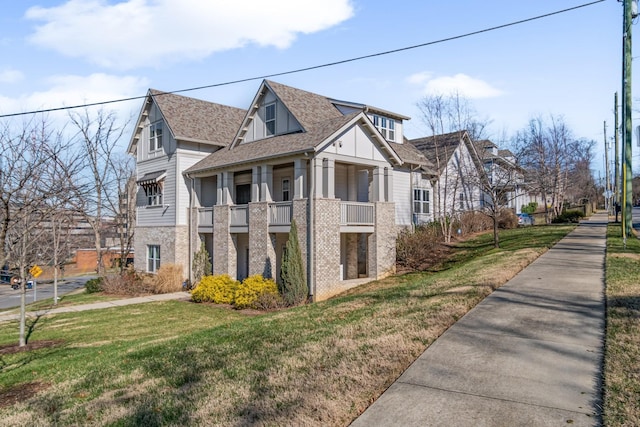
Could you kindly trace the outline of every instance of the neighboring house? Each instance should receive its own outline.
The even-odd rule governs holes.
[[[512,209],[514,213],[520,213],[523,206],[525,206],[536,199],[528,190],[525,180],[525,170],[518,165],[515,157],[511,151],[507,150],[500,150],[497,145],[488,140],[482,140],[475,143],[477,153],[483,166],[486,182],[484,186],[484,190],[481,195],[480,206],[484,207],[493,203],[494,199],[498,202],[499,206]],[[490,190],[494,195],[487,194]]]
[[[436,186],[435,217],[451,217],[466,211],[472,211],[480,209],[482,196],[481,185],[482,175],[479,171],[480,161],[474,145],[467,131],[458,131],[450,133],[408,140],[410,143],[423,153],[428,160],[435,166],[437,176]]]
[[[190,259],[189,220],[189,181],[183,177],[182,172],[215,151],[227,145],[237,130],[245,114],[244,110],[150,89],[146,97],[127,151],[136,157],[137,181],[138,187],[136,203],[137,208],[134,244],[135,259],[134,264],[137,269],[155,273],[162,263],[176,263],[184,265],[186,274]]]
[[[240,279],[256,273],[279,280],[280,267],[292,220],[296,222],[311,295],[316,301],[327,298],[365,281],[380,278],[395,271],[395,242],[399,227],[411,227],[416,212],[432,218],[432,181],[435,167],[403,137],[403,123],[407,117],[365,105],[332,99],[270,81],[264,81],[243,117],[216,121],[228,131],[218,135],[218,128],[202,134],[210,153],[197,152],[201,161],[195,161],[195,144],[179,144],[173,155],[145,158],[146,140],[153,129],[146,131],[159,117],[169,129],[175,117],[166,113],[161,97],[148,96],[143,112],[158,110],[153,118],[142,117],[129,151],[138,155],[138,182],[142,188],[164,182],[162,208],[143,207],[145,199],[140,199],[136,235],[136,268],[153,271],[163,262],[180,262],[188,268],[201,239],[211,255],[214,274],[224,274]],[[187,104],[181,117],[188,117],[207,102],[180,97]],[[173,208],[165,196],[176,187],[182,192]],[[165,251],[162,246],[172,239],[183,242]],[[147,211],[163,213],[171,209],[175,211],[160,221],[164,214],[146,215]],[[192,119],[189,123],[206,125],[205,119]],[[153,200],[152,191],[145,196],[149,206]],[[174,130],[173,139],[181,140]],[[421,190],[416,204],[416,190]],[[148,254],[145,260],[138,253]]]

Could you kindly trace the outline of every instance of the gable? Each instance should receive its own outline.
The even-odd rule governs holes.
[[[241,130],[242,138],[239,143],[248,143],[269,137],[303,131],[302,127],[293,115],[279,98],[266,86],[261,95],[259,95],[253,105],[252,112],[245,120],[245,124]]]
[[[378,161],[388,161],[388,157],[381,148],[379,142],[374,138],[369,129],[363,127],[362,123],[356,123],[334,137],[326,144],[318,149],[318,152],[330,153],[336,155]]]

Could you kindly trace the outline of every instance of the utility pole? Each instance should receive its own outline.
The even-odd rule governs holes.
[[[620,204],[620,174],[619,165],[620,161],[619,156],[619,126],[618,103],[618,92],[615,92],[614,101],[614,146],[615,144],[614,153],[614,157],[615,161],[614,168],[614,200],[615,218],[616,224],[618,221],[618,211]]]
[[[633,18],[632,13],[632,2],[635,6],[635,0],[624,0],[623,33],[623,104],[622,108],[623,130],[623,140],[624,144],[623,148],[622,181],[623,189],[622,193],[623,201],[622,222],[623,240],[626,247],[626,237],[631,234],[632,224],[632,93],[631,89],[632,77],[631,66],[632,44],[631,40],[632,34],[631,27]]]
[[[611,212],[611,197],[612,195],[610,181],[610,175],[608,153],[609,149],[609,145],[607,139],[607,125],[605,120],[604,123],[604,133],[605,167],[605,189],[604,193],[605,199],[605,208],[609,215]]]

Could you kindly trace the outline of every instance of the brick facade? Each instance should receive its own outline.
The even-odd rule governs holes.
[[[213,244],[214,248],[213,261],[213,274],[228,274],[235,279],[237,273],[237,255],[236,246],[233,240],[233,236],[229,233],[230,215],[230,209],[228,205],[218,205],[214,207],[214,223]]]
[[[337,293],[335,289],[341,280],[340,273],[340,199],[314,199],[314,258],[313,262],[314,266],[314,279],[315,283],[310,286],[314,293],[314,300],[320,300],[325,299]]]
[[[266,278],[275,278],[277,276],[276,267],[276,254],[275,250],[276,242],[276,238],[275,234],[269,232],[269,202],[255,202],[249,204],[249,275],[259,274]]]
[[[394,203],[388,202],[375,202],[375,232],[370,235],[368,239],[368,276],[373,279],[379,279],[395,273],[396,259],[396,245],[397,231],[395,221],[395,207]]]
[[[151,227],[137,226],[135,231],[134,244],[134,267],[138,270],[143,271],[147,271],[148,267],[147,263],[148,249],[148,245],[156,245],[160,246],[160,260],[161,265],[170,263],[188,266],[189,262],[188,246],[189,242],[188,237],[188,226],[177,226],[169,227],[157,226]],[[187,274],[186,266],[184,273]]]

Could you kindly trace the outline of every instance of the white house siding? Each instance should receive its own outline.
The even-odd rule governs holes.
[[[357,125],[350,128],[338,136],[333,141],[323,148],[322,152],[329,153],[334,153],[343,156],[378,161],[386,163],[386,158],[382,152],[369,136],[368,132],[362,129],[361,125]]]
[[[400,226],[410,226],[412,222],[412,196],[411,173],[406,170],[393,170],[393,185],[392,200],[395,204],[396,224]]]
[[[198,152],[191,150],[184,150],[181,145],[178,151],[178,155],[172,157],[178,158],[175,163],[176,187],[175,197],[173,203],[176,207],[177,214],[176,217],[177,220],[176,225],[187,225],[188,218],[187,213],[189,206],[189,192],[190,180],[186,178],[182,175],[182,172],[195,164],[202,159],[206,157],[209,153],[213,151],[211,148]]]

